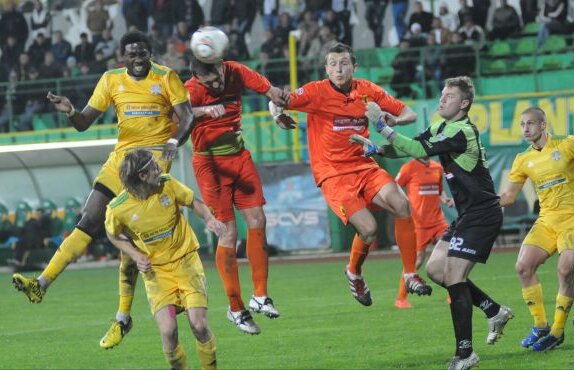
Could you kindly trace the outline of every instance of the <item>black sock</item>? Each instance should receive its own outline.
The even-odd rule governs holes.
[[[487,295],[471,281],[467,279],[467,284],[469,288],[472,299],[473,305],[479,308],[486,314],[487,318],[491,318],[498,314],[500,309],[500,305]]]
[[[466,358],[470,356],[473,350],[472,345],[472,297],[467,282],[461,282],[447,287],[451,300],[450,306],[456,341],[456,355],[462,358]]]

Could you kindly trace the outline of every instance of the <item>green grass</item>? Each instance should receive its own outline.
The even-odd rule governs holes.
[[[211,264],[207,264],[210,297],[209,323],[217,339],[219,368],[297,369],[304,368],[324,369],[445,368],[453,353],[454,340],[449,308],[445,302],[446,292],[437,287],[431,297],[412,297],[413,310],[397,310],[393,306],[400,266],[398,260],[369,259],[366,264],[366,277],[375,301],[372,307],[363,307],[352,298],[343,275],[344,261],[303,264],[272,264],[269,289],[283,316],[276,320],[255,316],[263,334],[252,337],[241,333],[225,319],[226,302],[218,276]],[[147,369],[166,368],[158,332],[149,310],[141,282],[138,287],[133,310],[134,328],[119,347],[108,351],[100,350],[98,342],[116,311],[117,270],[112,269],[66,271],[53,286],[42,304],[32,305],[11,287],[9,274],[0,275],[0,369],[25,368],[78,369],[83,368]],[[513,308],[516,317],[508,325],[504,337],[494,346],[486,345],[487,324],[481,311],[474,310],[474,349],[481,358],[481,369],[511,369],[574,368],[573,346],[571,338],[555,350],[543,355],[522,349],[519,344],[532,325],[530,316],[521,298],[520,287],[514,269],[515,253],[498,253],[492,255],[488,265],[476,267],[472,275],[475,282],[500,302]],[[557,287],[555,270],[556,262],[554,258],[539,270],[546,297],[546,310],[551,320]],[[180,339],[185,346],[190,366],[197,368],[194,342],[184,316],[179,315]],[[243,299],[248,298],[251,285],[248,266],[242,265]],[[566,334],[572,333],[572,323],[568,320]]]

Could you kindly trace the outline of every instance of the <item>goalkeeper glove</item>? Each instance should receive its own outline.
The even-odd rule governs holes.
[[[365,115],[370,121],[375,123],[375,129],[384,137],[388,140],[394,136],[395,134],[394,130],[389,126],[386,123],[384,119],[384,115],[379,105],[374,102],[368,102],[366,106],[367,108]]]
[[[354,134],[349,137],[349,142],[353,144],[355,144],[362,145],[365,157],[369,157],[378,154],[382,155],[381,150],[377,145],[373,143],[368,139],[360,135]]]

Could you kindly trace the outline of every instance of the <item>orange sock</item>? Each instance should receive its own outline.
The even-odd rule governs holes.
[[[252,271],[252,278],[254,289],[254,296],[267,296],[268,263],[268,256],[266,246],[266,241],[265,230],[262,228],[255,229],[249,228],[247,234],[247,255]]]
[[[352,244],[350,256],[349,267],[349,272],[356,275],[362,275],[362,266],[367,256],[369,251],[370,245],[365,243],[359,238],[358,234],[355,234]]]
[[[404,300],[402,299],[407,299],[407,295],[404,277],[404,273],[401,273],[401,275],[399,281],[399,285],[398,290],[397,299]]]
[[[416,273],[416,260],[417,256],[416,245],[416,240],[414,224],[411,216],[404,218],[395,217],[395,236],[400,252],[403,265],[403,269],[405,273]]]
[[[219,274],[224,286],[225,292],[229,301],[231,311],[241,311],[246,310],[240,294],[240,286],[238,272],[238,267],[236,253],[235,249],[218,246],[216,252],[216,263]]]

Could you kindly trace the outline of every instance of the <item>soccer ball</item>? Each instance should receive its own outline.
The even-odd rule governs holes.
[[[202,27],[193,33],[190,43],[191,50],[196,58],[201,62],[208,64],[214,64],[219,62],[222,60],[229,43],[227,35],[218,28],[209,26],[210,27]]]

